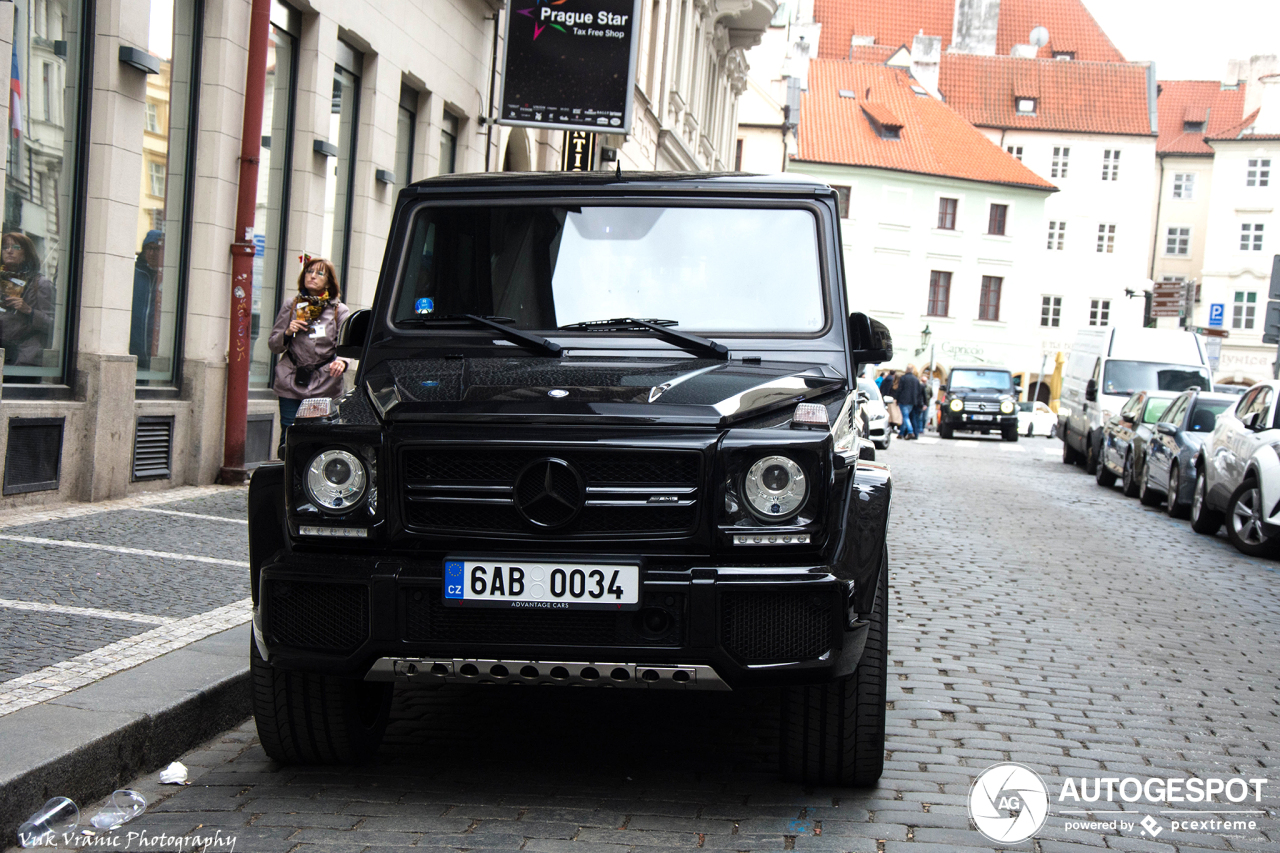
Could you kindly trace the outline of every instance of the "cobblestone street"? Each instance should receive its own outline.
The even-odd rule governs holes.
[[[1050,815],[1034,839],[1007,849],[1051,851],[1280,850],[1280,645],[1280,563],[1242,557],[1222,536],[1207,538],[1061,462],[1061,443],[1038,438],[1011,443],[977,437],[944,442],[931,437],[889,450],[896,488],[892,519],[888,761],[880,786],[872,790],[810,789],[778,781],[776,695],[398,688],[391,727],[378,762],[359,768],[285,768],[265,759],[250,721],[184,757],[195,783],[184,789],[158,785],[154,775],[130,782],[154,804],[125,830],[146,834],[117,849],[172,849],[156,836],[199,835],[209,850],[270,851],[352,851],[402,848],[620,853],[669,849],[841,851],[880,853],[999,849],[971,826],[965,804],[976,775],[998,761],[1022,762],[1044,777],[1050,796]],[[246,588],[244,526],[180,515],[124,510],[106,515],[5,527],[6,536],[66,539],[223,558],[228,565],[180,563],[166,557],[113,555],[1,540],[0,597],[127,611],[139,617],[181,618],[245,599]],[[1059,802],[1065,779],[1193,777],[1266,778],[1260,803]],[[2,669],[8,678],[51,663],[50,645],[72,654],[112,642],[126,631],[71,612],[39,614],[0,608],[8,638]],[[243,518],[243,492],[219,497],[163,505],[163,510]],[[1171,820],[1238,819],[1253,828],[1177,831]],[[75,587],[60,581],[62,559],[93,564]],[[195,592],[165,578],[178,571],[200,575],[207,584]],[[1073,828],[1075,822],[1118,820],[1123,828]]]

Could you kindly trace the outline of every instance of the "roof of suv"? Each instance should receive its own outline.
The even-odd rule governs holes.
[[[834,192],[825,182],[795,173],[764,175],[744,173],[698,173],[639,171],[594,171],[590,172],[518,172],[470,173],[442,175],[415,182],[408,189],[427,191],[472,191],[567,189],[605,190],[626,188],[653,191],[686,191],[700,189],[711,191],[742,191],[785,194],[796,193]]]

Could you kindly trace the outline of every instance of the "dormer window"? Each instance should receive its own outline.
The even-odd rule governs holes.
[[[1054,51],[1052,55],[1055,60],[1075,60],[1075,51]]]
[[[1184,121],[1183,126],[1183,132],[1189,132],[1202,133],[1205,129],[1205,122],[1201,121]]]
[[[1018,115],[1035,115],[1037,106],[1037,98],[1017,98],[1015,101],[1016,111]]]
[[[862,110],[872,128],[879,138],[890,140],[899,140],[903,124],[884,104],[864,102]]]
[[[838,96],[842,98],[854,99],[856,98],[856,94],[853,90],[843,89],[838,89]]]

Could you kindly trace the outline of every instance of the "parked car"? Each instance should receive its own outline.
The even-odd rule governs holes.
[[[603,174],[445,174],[401,189],[372,309],[356,310],[340,329],[337,352],[360,360],[354,389],[338,400],[304,400],[280,462],[256,468],[248,492],[249,582],[253,598],[250,695],[263,751],[277,761],[346,764],[375,755],[387,724],[393,683],[613,687],[621,695],[638,690],[708,691],[768,689],[780,704],[761,711],[777,724],[782,774],[818,786],[867,786],[879,779],[885,759],[890,471],[861,456],[856,378],[866,366],[893,359],[888,329],[847,304],[837,191],[805,176],[695,175],[629,171]]]
[[[1087,473],[1096,474],[1100,456],[1103,426],[1119,411],[1134,392],[1147,389],[1178,392],[1195,387],[1204,390],[1213,386],[1205,348],[1198,335],[1184,330],[1117,327],[1087,327],[1078,332],[1063,373],[1059,415],[1059,435],[1063,441],[1063,462],[1068,464],[1083,463]]]
[[[1218,416],[1215,429],[1196,457],[1196,476],[1191,508],[1191,525],[1196,532],[1213,536],[1226,521],[1227,537],[1238,550],[1250,556],[1268,556],[1276,553],[1280,538],[1280,419],[1277,403],[1280,398],[1280,381],[1268,381],[1254,386],[1242,396],[1235,407]]]
[[[1124,495],[1131,497],[1138,496],[1147,445],[1153,433],[1153,425],[1178,395],[1167,391],[1139,391],[1134,393],[1120,411],[1104,425],[1096,480],[1100,486],[1111,487],[1120,476]]]
[[[1215,384],[1212,390],[1216,393],[1220,393],[1238,397],[1243,395],[1247,391],[1250,386],[1246,386],[1230,384]]]
[[[1058,417],[1046,404],[1040,401],[1022,401],[1018,404],[1018,430],[1020,434],[1029,437],[1040,435],[1050,438],[1056,437]]]
[[[1195,482],[1195,461],[1203,444],[1213,432],[1218,416],[1236,404],[1240,399],[1237,395],[1195,391],[1188,391],[1178,396],[1155,424],[1149,445],[1138,496],[1144,504],[1155,505],[1162,497],[1167,512],[1171,517],[1184,518],[1189,514]]]
[[[863,437],[869,440],[880,450],[888,450],[893,431],[890,427],[888,410],[878,387],[872,379],[860,378],[858,382],[858,389],[866,397],[860,397],[859,409],[862,419]]]
[[[1006,441],[1018,441],[1019,432],[1016,405],[1018,388],[1009,370],[1002,368],[977,366],[973,367],[955,367],[949,373],[947,383],[947,404],[941,408],[938,430],[941,438],[950,439],[957,430],[987,434],[992,431],[999,432]]]

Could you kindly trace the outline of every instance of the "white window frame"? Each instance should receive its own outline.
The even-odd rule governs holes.
[[[1089,319],[1088,326],[1095,326],[1104,327],[1109,325],[1109,315],[1111,304],[1111,300],[1102,298],[1091,298],[1090,303]]]
[[[1240,246],[1240,251],[1263,251],[1263,243],[1264,223],[1241,223]]]
[[[1023,158],[1023,146],[1016,146],[1010,145],[1006,147],[1007,153],[1013,156],[1021,162]]]
[[[1047,245],[1047,249],[1053,251],[1062,251],[1065,247],[1065,232],[1066,220],[1051,220],[1049,224],[1049,232]],[[1055,248],[1055,241],[1057,244]]]
[[[1191,236],[1192,230],[1191,226],[1175,225],[1170,225],[1166,227],[1164,256],[1173,257],[1188,257],[1190,253]]]
[[[1121,151],[1118,149],[1105,149],[1104,154],[1102,170],[1102,181],[1118,181],[1118,176],[1119,164]]]
[[[1046,294],[1042,296],[1040,325],[1043,327],[1060,327],[1062,299],[1060,295]]]
[[[1053,149],[1051,171],[1051,177],[1056,178],[1066,178],[1068,174],[1069,159],[1070,153],[1070,146],[1055,146]]]
[[[1116,231],[1117,227],[1116,223],[1100,223],[1098,231],[1098,240],[1096,249],[1097,253],[1104,253],[1113,254],[1114,252]]]
[[[147,101],[145,105],[145,128],[148,132],[160,134],[159,119],[159,107],[157,103],[153,101]]]
[[[1172,198],[1179,200],[1192,200],[1194,196],[1196,173],[1192,172],[1188,173],[1175,173],[1172,186]]]
[[[1231,328],[1248,330],[1255,328],[1257,300],[1257,291],[1235,291],[1232,305],[1233,309]]]
[[[1269,175],[1271,162],[1270,158],[1249,158],[1247,162],[1246,187],[1269,187]]]
[[[167,172],[165,163],[153,161],[147,162],[148,176],[148,190],[150,195],[157,197],[163,198],[165,194],[166,170]]]

